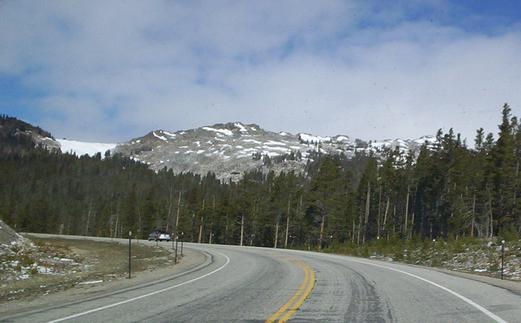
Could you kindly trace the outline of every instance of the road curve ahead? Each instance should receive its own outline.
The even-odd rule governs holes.
[[[501,288],[423,268],[358,258],[288,250],[230,246],[187,244],[187,248],[202,252],[208,256],[205,263],[187,273],[168,280],[145,286],[87,300],[0,318],[0,321],[47,322],[264,322],[292,321],[299,322],[521,322],[521,296]]]

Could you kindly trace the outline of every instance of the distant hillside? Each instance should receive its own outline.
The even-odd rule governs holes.
[[[86,154],[92,157],[99,153],[103,157],[107,151],[110,151],[115,148],[117,144],[107,143],[94,143],[63,139],[56,139],[48,132],[38,127],[13,117],[4,115],[0,115],[0,154],[9,154],[25,152],[32,150],[38,147],[44,148],[50,150],[61,150],[62,153],[76,154],[78,157]]]
[[[11,117],[4,115],[0,115],[0,154],[4,154],[21,153],[39,147],[50,149],[59,149],[59,144],[54,139],[50,133],[38,127],[25,122],[13,117]]]

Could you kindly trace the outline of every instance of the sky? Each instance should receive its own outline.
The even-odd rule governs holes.
[[[515,115],[521,115],[521,1],[440,0],[382,1],[277,0],[247,1],[210,0],[206,1],[80,1],[48,1],[0,0],[0,113],[11,115],[42,127],[57,137],[100,142],[122,142],[157,129],[176,131],[223,122],[255,123],[268,130],[332,135],[343,134],[368,140],[391,138],[415,138],[453,127],[472,143],[477,128],[482,127],[488,132],[497,132],[501,106],[508,101]]]

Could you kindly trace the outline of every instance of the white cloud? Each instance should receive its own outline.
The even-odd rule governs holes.
[[[30,2],[18,1],[0,4],[0,74],[19,76],[29,92],[34,89],[46,94],[30,103],[42,116],[42,125],[61,137],[104,141],[123,140],[159,128],[175,130],[227,121],[255,122],[270,130],[303,131],[326,135],[341,133],[369,139],[388,137],[414,137],[435,132],[440,127],[452,127],[472,138],[475,129],[482,126],[494,132],[500,105],[508,100],[516,113],[521,112],[521,95],[517,89],[520,82],[521,64],[517,57],[521,47],[520,29],[506,30],[493,36],[475,34],[441,23],[403,20],[403,8],[376,13],[366,1],[257,1],[155,2],[77,1]],[[369,20],[382,23],[361,27]]]

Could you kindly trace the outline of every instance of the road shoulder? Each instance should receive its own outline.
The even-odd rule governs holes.
[[[404,265],[414,267],[431,270],[443,273],[457,277],[476,281],[488,284],[489,285],[505,289],[517,295],[521,295],[521,282],[514,281],[510,280],[502,280],[497,278],[471,273],[450,270],[445,268],[433,267],[412,264],[403,262],[391,261],[387,261],[380,259],[376,259],[343,254],[337,253],[323,253],[327,254],[339,256],[345,256],[362,259],[380,262],[383,263]]]
[[[19,300],[3,303],[0,312],[0,317],[6,317],[18,314],[22,312],[36,312],[44,308],[63,306],[67,303],[74,303],[118,293],[131,289],[139,288],[166,281],[196,270],[207,265],[210,261],[208,255],[194,249],[186,248],[184,251],[184,256],[181,262],[176,265],[169,268],[164,268],[139,272],[131,279],[119,279],[96,285],[83,285],[73,288],[55,293],[34,298],[30,300]]]
[[[448,269],[432,267],[426,267],[420,266],[423,268],[429,269],[457,277],[464,278],[484,283],[497,287],[502,288],[508,290],[513,293],[521,296],[521,282],[519,282],[508,280],[503,280],[496,278],[468,273],[448,270]]]

